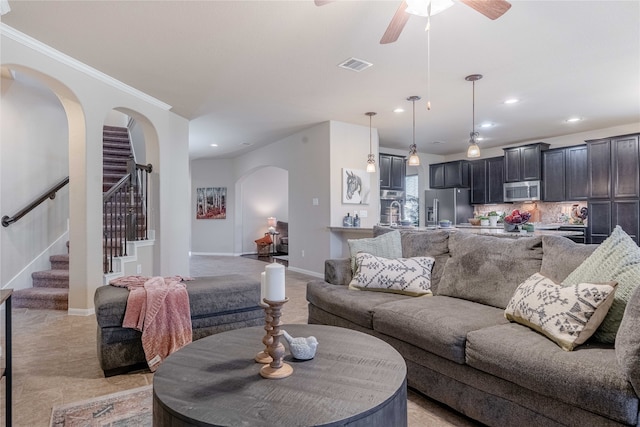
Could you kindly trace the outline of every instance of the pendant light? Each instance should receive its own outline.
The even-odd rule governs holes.
[[[471,81],[473,85],[472,94],[472,130],[470,133],[469,146],[467,152],[467,158],[475,158],[480,157],[480,149],[477,143],[476,138],[480,135],[475,130],[475,81],[480,80],[483,76],[479,74],[473,74],[465,77],[465,81]]]
[[[406,99],[413,103],[413,141],[410,147],[408,163],[409,166],[420,166],[420,160],[417,151],[417,147],[415,141],[415,101],[422,99],[418,96],[411,96]]]
[[[376,115],[376,112],[368,112],[364,114],[369,116],[370,122],[370,133],[369,142],[370,148],[367,161],[366,172],[371,173],[375,173],[376,171],[375,160],[375,156],[372,149],[372,117]]]

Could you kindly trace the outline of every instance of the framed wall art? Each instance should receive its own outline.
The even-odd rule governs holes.
[[[348,168],[342,168],[342,204],[369,204],[370,190],[370,180],[369,176],[365,170],[352,169]]]
[[[196,205],[196,219],[226,219],[226,199],[227,187],[208,187],[206,188],[197,188]]]

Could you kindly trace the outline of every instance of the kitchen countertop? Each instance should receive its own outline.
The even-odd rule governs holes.
[[[517,232],[507,232],[502,225],[494,227],[489,226],[485,227],[477,226],[473,226],[469,224],[460,224],[446,228],[437,228],[435,229],[453,232],[463,232],[484,235],[490,235],[498,237],[515,238],[540,236],[544,235],[569,236],[582,236],[584,232],[578,231],[562,231],[555,229],[536,229],[532,232],[523,233]],[[374,228],[370,227],[338,227],[330,226],[328,230],[336,232],[343,232],[371,234]],[[391,227],[394,229],[404,229],[418,231],[423,231],[432,230],[435,228],[419,227]]]

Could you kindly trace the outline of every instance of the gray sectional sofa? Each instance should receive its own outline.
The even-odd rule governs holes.
[[[407,361],[409,386],[471,418],[491,426],[639,426],[640,360],[640,289],[635,291],[628,304],[614,345],[597,343],[592,338],[572,351],[565,351],[548,338],[523,325],[509,322],[505,317],[504,310],[517,286],[533,274],[539,272],[560,283],[592,253],[596,246],[577,244],[563,237],[551,236],[510,239],[439,231],[419,232],[403,230],[401,234],[402,257],[431,256],[436,259],[432,273],[432,296],[415,297],[392,293],[355,290],[347,288],[352,276],[350,259],[326,260],[325,279],[308,282],[309,323],[330,325],[354,329],[377,336],[395,347]],[[388,231],[376,228],[374,236]]]

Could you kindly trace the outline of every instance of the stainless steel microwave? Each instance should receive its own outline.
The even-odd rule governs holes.
[[[520,182],[504,183],[503,190],[504,202],[531,201],[540,200],[541,196],[541,181],[524,181]]]

